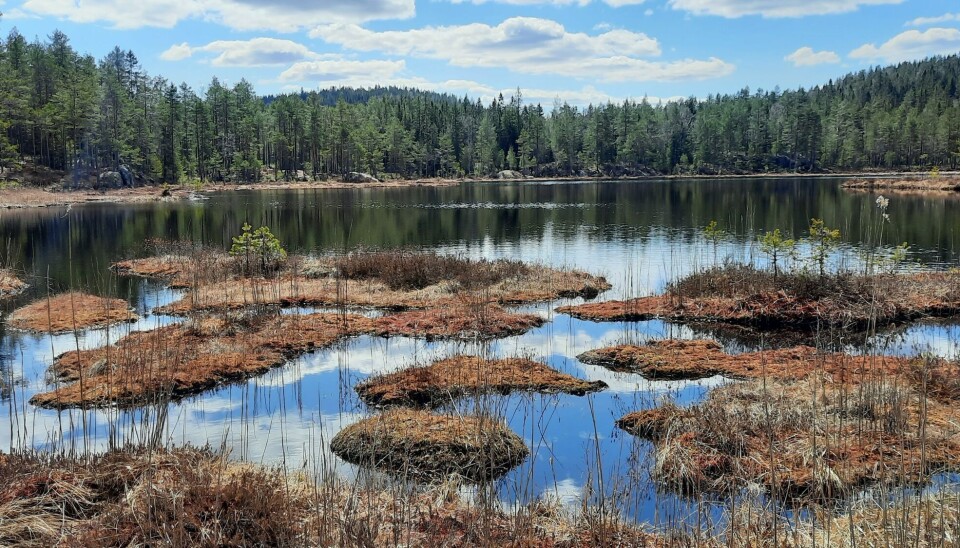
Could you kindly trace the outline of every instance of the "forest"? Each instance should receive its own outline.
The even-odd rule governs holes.
[[[134,53],[117,47],[100,60],[74,50],[67,35],[57,30],[44,41],[29,41],[14,28],[0,44],[0,169],[10,169],[27,162],[76,176],[126,166],[154,183],[226,181],[250,183],[266,179],[325,178],[356,171],[396,178],[491,176],[506,168],[537,176],[619,176],[673,174],[725,174],[955,169],[960,161],[960,57],[954,55],[857,72],[810,89],[737,92],[656,104],[643,99],[579,107],[559,101],[547,106],[525,102],[521,90],[484,104],[481,100],[409,89],[377,88],[370,90],[344,88],[262,96],[244,79],[230,86],[215,78],[202,91],[146,73]]]

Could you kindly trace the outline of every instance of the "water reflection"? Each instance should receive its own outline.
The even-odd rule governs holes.
[[[220,193],[201,203],[102,205],[0,212],[0,233],[12,246],[15,264],[29,274],[33,289],[25,296],[4,305],[6,309],[53,291],[76,286],[128,298],[143,316],[137,324],[73,335],[39,336],[11,332],[0,324],[0,424],[10,424],[0,435],[0,449],[35,447],[73,451],[99,450],[129,442],[210,445],[230,450],[234,457],[290,467],[327,470],[350,477],[359,472],[330,455],[328,443],[336,433],[369,413],[352,388],[366,377],[462,352],[501,356],[523,354],[546,360],[553,368],[590,380],[604,380],[611,388],[591,397],[522,395],[485,398],[531,446],[533,456],[497,484],[503,500],[520,503],[547,494],[568,501],[600,492],[616,499],[621,510],[640,520],[661,523],[697,518],[698,503],[658,492],[650,480],[650,446],[614,428],[614,421],[627,412],[656,405],[667,399],[690,404],[724,379],[659,383],[577,362],[577,354],[599,347],[654,338],[716,337],[733,353],[769,343],[747,340],[723,330],[650,322],[595,324],[552,313],[555,304],[524,307],[554,320],[541,328],[487,345],[364,337],[301,358],[266,375],[161,408],[57,412],[37,409],[27,403],[31,395],[47,387],[46,369],[57,354],[78,348],[92,348],[117,339],[129,330],[155,328],[178,320],[149,314],[150,309],[178,298],[178,293],[138,280],[116,279],[106,268],[117,260],[151,253],[144,242],[152,238],[187,239],[225,247],[244,221],[268,225],[292,252],[325,252],[362,247],[416,246],[475,257],[510,258],[583,269],[607,276],[616,288],[602,298],[630,297],[657,291],[669,280],[726,258],[753,259],[755,233],[777,228],[800,237],[813,216],[840,227],[848,250],[862,246],[875,219],[873,196],[841,192],[836,181],[794,178],[779,180],[653,181],[621,183],[471,184],[448,188],[373,189]],[[955,262],[960,213],[952,198],[893,197],[886,229],[890,242],[910,241],[914,259],[936,265]],[[891,353],[909,354],[924,350],[951,357],[957,355],[958,327],[933,324],[913,327],[886,336],[876,343]],[[731,235],[716,249],[706,245],[697,231],[715,218]],[[479,403],[465,400],[456,405],[461,411]]]

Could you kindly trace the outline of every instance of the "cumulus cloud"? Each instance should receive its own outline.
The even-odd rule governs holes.
[[[412,17],[415,12],[415,0],[326,0],[322,2],[308,2],[301,0],[280,0],[272,2],[262,2],[254,0],[140,0],[133,2],[117,0],[26,0],[22,7],[28,13],[61,18],[77,23],[105,22],[118,29],[132,29],[144,27],[170,28],[185,19],[200,19],[219,23],[237,30],[271,30],[281,32],[291,32],[330,22],[360,22],[383,19],[400,19]]]
[[[322,57],[301,44],[289,40],[261,37],[248,40],[221,40],[212,42],[202,46],[192,47],[186,42],[172,46],[161,54],[161,59],[172,61],[182,60],[193,56],[198,53],[212,53],[216,54],[211,63],[215,66],[240,66],[245,67],[279,65],[286,65],[297,62]]]
[[[607,82],[696,79],[705,79],[730,74],[735,67],[717,58],[702,60],[687,59],[668,62],[655,62],[643,58],[660,56],[661,50],[658,41],[644,34],[625,30],[613,30],[593,35],[569,32],[559,23],[546,19],[515,17],[506,20],[496,26],[479,23],[455,26],[433,27],[395,31],[375,31],[353,24],[333,24],[320,26],[311,31],[311,36],[353,51],[372,52],[443,60],[457,67],[503,67],[526,74],[548,74],[596,79]]]
[[[792,62],[796,67],[805,66],[814,66],[824,64],[832,64],[840,62],[840,58],[834,51],[822,51],[816,52],[810,47],[801,47],[791,54],[785,57],[785,60]]]
[[[931,28],[925,31],[911,30],[901,33],[879,46],[872,43],[863,45],[851,52],[850,57],[855,59],[874,60],[881,60],[887,62],[896,62],[919,59],[935,55],[947,55],[956,53],[960,48],[960,30],[949,28]]]
[[[960,13],[947,13],[943,15],[932,17],[919,17],[908,22],[906,26],[925,26],[937,24],[956,22],[960,22]]]
[[[750,15],[758,15],[768,18],[791,18],[818,15],[845,13],[857,10],[861,6],[901,3],[905,0],[669,0],[669,4],[673,9],[686,11],[696,15],[711,15],[729,18],[737,18]]]

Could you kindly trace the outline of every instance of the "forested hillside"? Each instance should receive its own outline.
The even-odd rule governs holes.
[[[486,105],[478,100],[392,88],[369,90],[342,89],[261,97],[246,80],[228,87],[215,78],[202,92],[145,73],[133,52],[116,48],[101,60],[76,52],[65,34],[56,31],[45,42],[29,42],[14,29],[0,47],[0,168],[16,167],[23,161],[76,174],[116,168],[123,164],[155,182],[204,181],[257,181],[266,177],[293,178],[298,170],[317,178],[356,171],[412,177],[486,176],[508,168],[535,175],[709,173],[955,168],[960,160],[960,59],[956,55],[856,73],[810,90],[741,92],[655,105],[641,99],[579,108],[562,103],[543,106],[525,102],[520,91]]]

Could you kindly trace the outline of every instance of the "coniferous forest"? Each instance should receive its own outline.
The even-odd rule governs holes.
[[[486,104],[476,99],[401,88],[337,89],[261,97],[247,80],[229,86],[215,78],[202,91],[145,73],[134,52],[116,48],[101,60],[74,50],[67,36],[57,30],[44,41],[30,42],[14,28],[2,43],[0,58],[0,168],[12,168],[25,160],[55,170],[77,173],[128,166],[153,182],[216,181],[252,182],[268,177],[288,180],[300,176],[322,178],[359,170],[379,176],[418,177],[488,176],[508,168],[539,176],[697,174],[952,169],[960,162],[960,57],[952,55],[854,73],[810,89],[738,92],[654,105],[643,99],[581,107],[559,102],[546,106],[525,101],[520,90]]]

